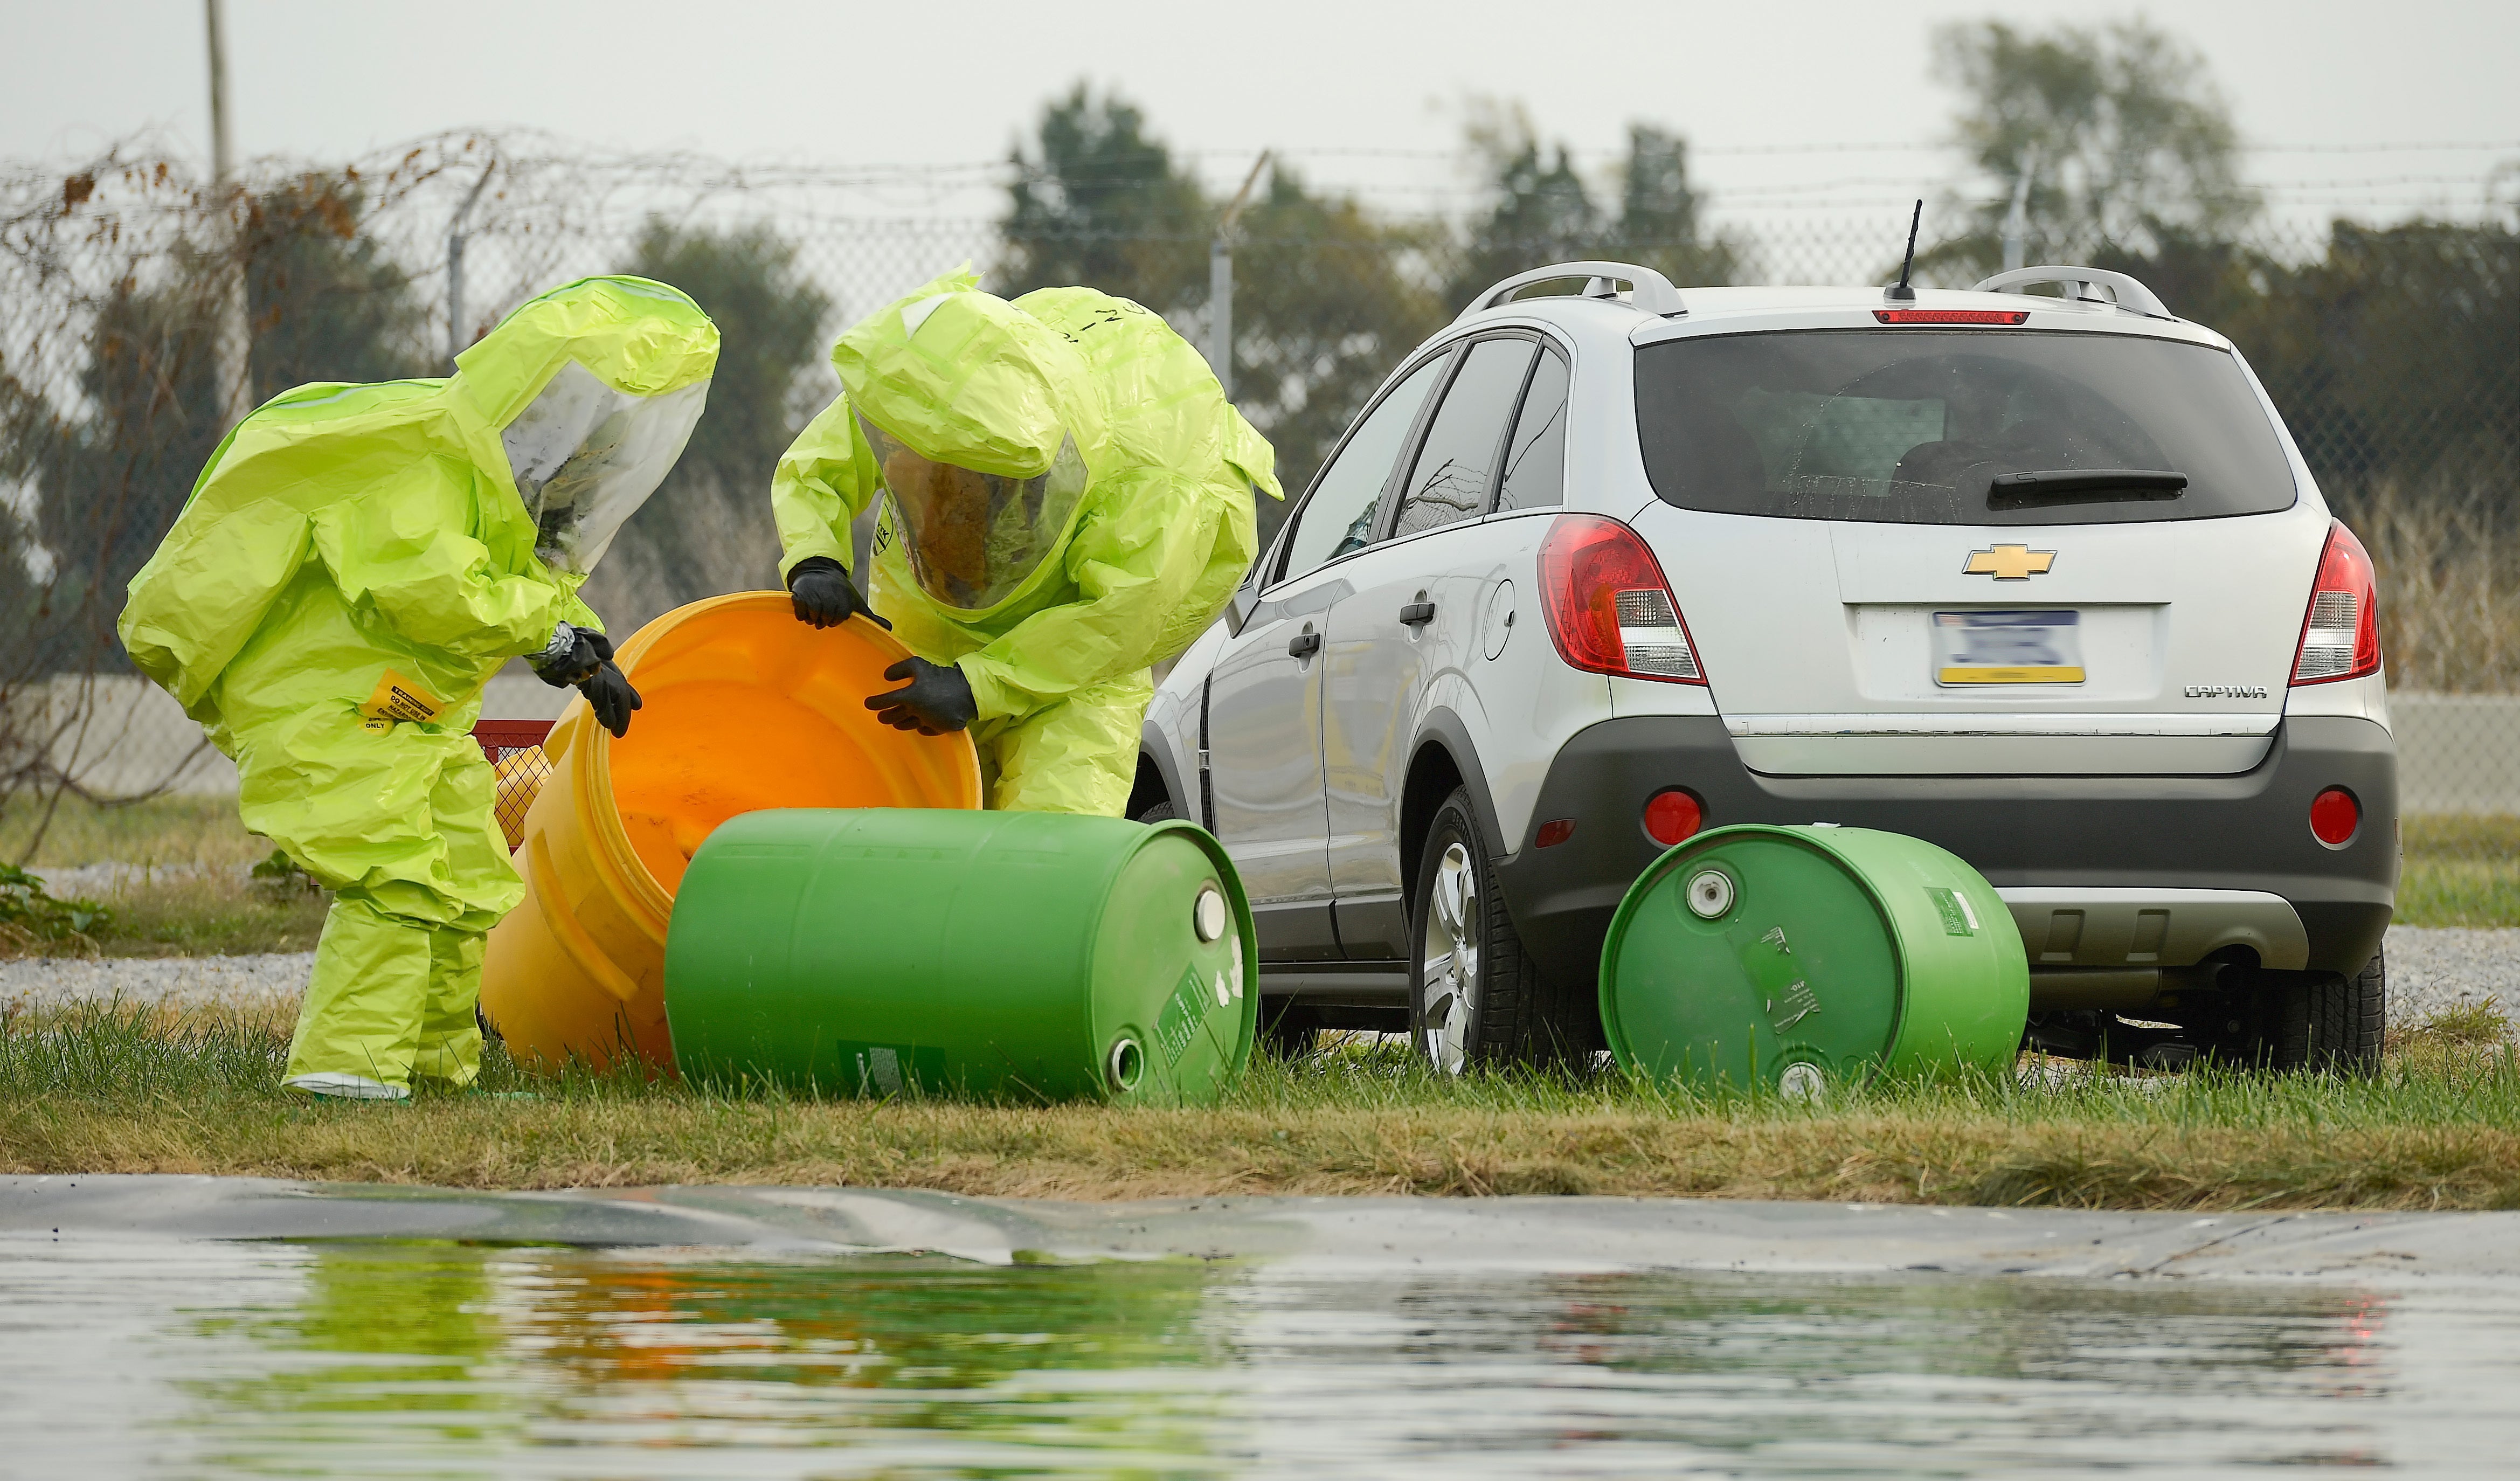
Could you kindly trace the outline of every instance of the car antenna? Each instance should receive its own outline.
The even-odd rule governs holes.
[[[1913,302],[1917,295],[1910,283],[1915,248],[1917,233],[1921,218],[1922,200],[1918,198],[1913,211],[1900,280],[1884,292],[1885,302]]]

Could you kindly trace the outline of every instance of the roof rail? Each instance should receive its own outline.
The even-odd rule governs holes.
[[[1496,284],[1476,296],[1454,322],[1459,323],[1475,314],[1508,301],[1516,290],[1545,281],[1583,278],[1588,280],[1577,297],[1615,300],[1620,282],[1631,286],[1630,305],[1657,317],[1672,317],[1687,313],[1679,292],[1667,277],[1650,268],[1607,261],[1587,260],[1557,263],[1518,273]]]
[[[1995,275],[1975,285],[1973,292],[2018,292],[2033,285],[2061,285],[2067,289],[2066,296],[2079,301],[2106,304],[2159,319],[2176,320],[2174,315],[2146,286],[2130,275],[2114,271],[2068,265],[2045,265],[2019,268]],[[2111,296],[2102,296],[2101,289],[2109,289]]]

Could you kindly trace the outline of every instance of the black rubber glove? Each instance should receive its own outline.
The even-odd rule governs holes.
[[[642,699],[623,672],[611,661],[608,651],[593,675],[576,686],[591,707],[599,723],[617,739],[626,735],[631,713],[643,707]]]
[[[553,645],[528,658],[529,664],[540,679],[554,687],[577,687],[593,676],[601,665],[611,658],[613,651],[608,639],[600,633],[562,623],[556,629]]]
[[[863,615],[887,630],[893,625],[876,613],[859,593],[838,561],[829,557],[813,557],[798,562],[788,577],[795,618],[818,629],[836,627],[853,615]]]
[[[976,701],[968,681],[956,665],[939,665],[912,655],[885,669],[885,679],[910,681],[905,688],[877,695],[864,701],[880,722],[900,730],[916,730],[929,736],[965,730],[976,716]]]

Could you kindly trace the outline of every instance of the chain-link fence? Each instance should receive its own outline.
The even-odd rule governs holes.
[[[588,595],[621,628],[702,595],[773,583],[777,548],[762,493],[779,448],[834,388],[824,353],[841,326],[966,261],[1002,291],[1078,280],[1142,300],[1205,345],[1215,202],[1105,230],[1025,217],[903,215],[892,203],[973,183],[904,171],[739,167],[699,157],[610,157],[536,136],[445,135],[389,156],[322,170],[268,168],[223,192],[139,149],[75,171],[0,165],[0,801],[70,788],[102,799],[233,786],[233,773],[168,700],[129,672],[112,634],[124,585],[161,537],[222,431],[233,386],[249,402],[302,381],[443,374],[451,354],[533,292],[589,272],[641,271],[684,286],[718,319],[727,342],[707,420],[670,483],[623,535]],[[2520,683],[2520,232],[2498,220],[2366,226],[2341,219],[2323,234],[2271,227],[2237,240],[2086,247],[2073,258],[2139,275],[2177,311],[2233,335],[2284,412],[2328,498],[2364,535],[2383,575],[2385,641],[2402,703],[2411,806],[2520,813],[2520,769],[2498,699]],[[1749,226],[1693,219],[1656,240],[1506,238],[1455,220],[1379,218],[1348,202],[1280,184],[1256,198],[1233,244],[1235,396],[1278,448],[1289,487],[1299,487],[1379,377],[1480,286],[1534,262],[1608,254],[1660,267],[1683,285],[1882,282],[1896,272],[1905,220]],[[1957,208],[1943,233],[1929,208],[1916,275],[1927,286],[1966,286],[1996,264]],[[558,696],[503,679],[485,713],[548,719]]]

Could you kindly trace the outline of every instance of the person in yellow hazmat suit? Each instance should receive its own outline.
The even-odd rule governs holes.
[[[414,1076],[463,1086],[478,1073],[476,1010],[484,935],[523,895],[493,816],[494,775],[471,736],[486,681],[510,656],[527,656],[547,683],[575,686],[616,737],[640,703],[577,589],[618,530],[677,460],[701,412],[719,348],[716,326],[680,291],[643,279],[606,276],[572,283],[525,303],[460,356],[450,379],[298,386],[245,419],[214,453],[168,536],[132,581],[118,630],[138,668],[173,695],[239,767],[241,818],[335,892],[284,1076],[289,1087],[332,1098],[403,1100]]]
[[[1158,316],[1132,302],[1083,288],[1043,289],[1008,302],[965,270],[940,278],[848,331],[832,351],[843,393],[795,439],[775,472],[772,499],[795,615],[820,629],[863,612],[889,627],[916,655],[886,671],[904,686],[867,700],[886,724],[934,734],[970,727],[993,809],[1120,815],[1130,794],[1151,663],[1185,647],[1221,612],[1255,555],[1253,489],[1281,498],[1271,447],[1227,400],[1203,359]],[[882,492],[865,599],[848,571],[850,521]]]

